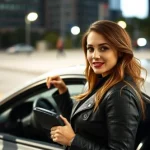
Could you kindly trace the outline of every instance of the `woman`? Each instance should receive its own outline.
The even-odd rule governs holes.
[[[52,128],[50,134],[54,142],[67,146],[67,149],[74,150],[131,150],[135,149],[135,140],[138,127],[140,120],[144,118],[144,111],[145,109],[141,94],[140,89],[144,82],[144,80],[141,76],[141,70],[146,70],[140,66],[140,63],[134,58],[130,38],[126,31],[117,24],[110,21],[104,20],[102,21],[98,21],[93,23],[83,37],[82,42],[82,46],[85,54],[86,64],[85,74],[88,82],[88,88],[84,93],[75,97],[77,101],[74,107],[69,95],[69,93],[65,84],[60,78],[59,76],[49,77],[47,79],[47,86],[49,89],[52,84],[57,88],[59,93],[54,94],[55,101],[62,107],[60,107],[62,114],[67,118],[61,117],[65,124],[65,126],[56,126]],[[66,120],[70,120],[70,123]]]

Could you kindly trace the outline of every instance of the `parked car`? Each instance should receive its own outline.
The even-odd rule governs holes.
[[[68,67],[52,71],[45,74],[33,80],[22,87],[18,88],[14,91],[8,94],[0,100],[0,149],[9,149],[14,150],[18,149],[27,150],[37,150],[41,149],[52,150],[59,150],[63,149],[63,147],[53,142],[50,138],[49,131],[41,128],[41,127],[38,123],[34,117],[34,113],[33,109],[37,106],[53,111],[57,109],[57,105],[51,95],[57,90],[53,85],[49,90],[46,86],[46,79],[48,76],[59,75],[63,79],[66,84],[71,95],[72,96],[76,95],[80,93],[85,89],[86,79],[83,72],[84,72],[85,66],[79,65],[81,66]],[[150,149],[149,141],[150,123],[150,116],[143,122],[144,127],[138,131],[138,150],[146,150]],[[148,115],[150,110],[150,107],[147,108]],[[149,104],[149,96],[147,100]]]
[[[57,89],[53,87],[47,90],[46,83],[46,77],[57,74],[61,76],[61,77],[65,82],[72,96],[81,93],[83,89],[86,82],[85,76],[83,74],[84,66],[75,66],[77,67],[72,67],[64,69],[55,70],[41,76],[28,83],[24,86],[16,89],[5,96],[0,100],[0,149],[7,149],[16,150],[18,146],[22,150],[32,149],[37,150],[41,149],[54,150],[59,150],[63,147],[51,141],[50,138],[49,131],[46,131],[39,127],[33,116],[33,108],[37,105],[41,107],[47,108],[54,111],[55,107],[53,107],[54,101],[52,97],[51,98],[52,93]],[[48,99],[49,103],[46,103]]]
[[[15,45],[14,45],[6,49],[6,52],[11,54],[16,53],[30,53],[34,51],[34,49],[31,45],[25,44],[17,44]]]

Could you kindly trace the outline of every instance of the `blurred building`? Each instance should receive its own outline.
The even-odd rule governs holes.
[[[121,17],[122,17],[121,4],[120,5],[121,1],[120,3],[121,0],[109,0],[109,19],[112,20],[116,20]]]
[[[52,2],[52,0],[46,0],[45,11],[46,9],[46,28],[52,30],[60,31],[62,34],[65,33],[70,32],[71,27],[76,26],[76,25],[80,27],[81,31],[81,32],[86,30],[91,23],[99,19],[109,19],[109,7],[108,0],[56,0]]]
[[[44,7],[45,13],[45,28],[51,31],[55,31],[61,33],[61,34],[65,34],[70,26],[76,22],[77,15],[76,6],[76,0],[54,0],[56,1],[50,0],[45,0],[45,9]]]
[[[109,19],[108,12],[109,7],[108,6],[108,0],[88,0],[84,1],[80,0],[77,0],[77,5],[76,7],[78,16],[77,21],[78,24],[81,29],[81,31],[85,31],[89,26],[92,23],[97,20],[104,19]]]
[[[148,0],[148,17],[150,17],[150,1]]]
[[[44,13],[44,5],[43,0],[0,0],[0,30],[3,31],[7,30],[7,31],[16,29],[17,28],[24,28],[25,24],[25,18],[28,13],[32,11],[33,11],[37,12],[39,16],[37,21],[33,23],[34,28],[35,27],[40,27],[38,28],[44,27],[44,17],[43,19]]]
[[[30,12],[34,11],[38,13],[38,19],[31,25],[35,27],[35,28],[32,28],[33,30],[36,28],[40,29],[59,32],[62,36],[63,35],[70,32],[71,27],[75,26],[76,25],[80,27],[82,33],[83,32],[84,32],[92,22],[93,22],[100,19],[107,19],[114,20],[119,17],[120,17],[121,13],[120,8],[120,0],[0,0],[0,30],[12,30],[18,28],[24,28],[25,26],[25,16]]]

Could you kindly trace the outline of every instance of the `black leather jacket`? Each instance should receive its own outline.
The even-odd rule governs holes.
[[[141,108],[139,100],[135,93],[131,87],[127,85],[123,81],[110,88],[103,98],[97,110],[93,112],[94,105],[94,101],[95,93],[91,95],[88,99],[85,100],[83,104],[75,103],[74,108],[68,92],[61,95],[55,95],[54,97],[57,103],[60,107],[62,113],[66,118],[70,117],[70,121],[73,128],[76,134],[76,135],[70,147],[66,149],[73,150],[134,150],[135,140],[137,130],[139,123],[141,119]],[[134,86],[131,78],[128,75],[125,80]]]

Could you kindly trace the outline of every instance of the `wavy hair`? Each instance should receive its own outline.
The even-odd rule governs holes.
[[[95,106],[94,110],[96,110],[102,99],[102,98],[107,91],[113,86],[119,82],[122,81],[126,82],[126,84],[127,84],[133,88],[140,100],[143,115],[144,115],[145,107],[144,103],[142,99],[141,88],[144,84],[145,79],[141,76],[142,70],[146,72],[147,75],[147,73],[146,69],[144,69],[141,65],[139,60],[133,56],[133,52],[132,47],[131,40],[127,32],[121,27],[116,23],[111,21],[105,20],[100,20],[102,21],[97,21],[92,24],[91,25],[88,30],[84,35],[82,39],[82,47],[84,51],[86,62],[85,76],[86,76],[88,83],[88,89],[84,93],[79,95],[74,98],[79,101],[82,100],[88,96],[92,91],[94,87],[98,80],[98,76],[94,73],[87,59],[87,38],[90,32],[93,31],[103,35],[103,36],[111,46],[121,54],[121,58],[119,58],[117,63],[115,67],[114,67],[110,77],[109,78],[100,89],[96,92],[95,101]],[[124,77],[126,73],[127,74],[130,75],[133,79],[137,87],[136,89],[131,85],[125,81],[124,81]]]

